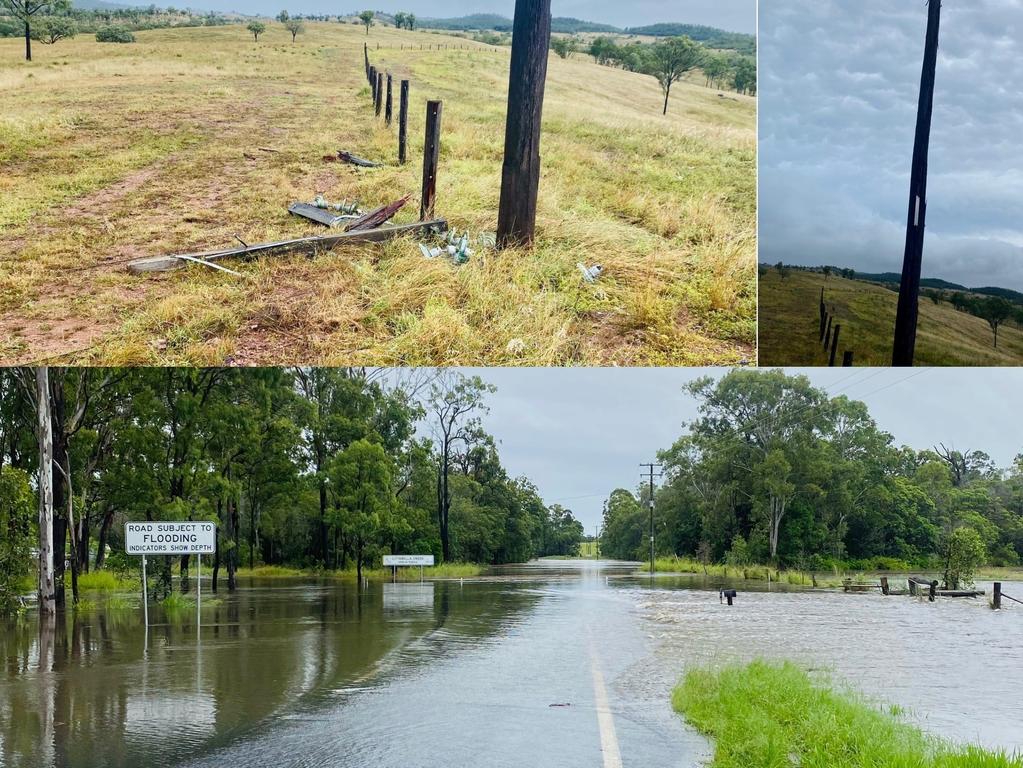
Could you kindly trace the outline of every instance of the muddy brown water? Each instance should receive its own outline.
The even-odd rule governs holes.
[[[1023,751],[1023,605],[994,613],[983,600],[924,600],[781,588],[692,577],[635,577],[635,564],[583,561],[545,561],[504,569],[478,580],[356,585],[303,580],[243,581],[237,593],[205,601],[200,632],[192,610],[169,616],[153,608],[147,633],[138,604],[59,617],[48,631],[33,613],[0,628],[0,767],[70,766],[425,767],[490,766],[565,767],[659,766],[690,768],[706,763],[710,747],[670,710],[670,690],[689,665],[717,665],[761,656],[793,659],[907,710],[913,720],[938,734]],[[741,592],[733,608],[721,605],[717,589],[733,585]],[[1023,583],[1005,584],[1007,594],[1023,594]]]

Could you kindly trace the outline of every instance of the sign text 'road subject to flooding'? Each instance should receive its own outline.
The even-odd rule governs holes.
[[[415,566],[434,566],[434,555],[385,555],[383,558],[383,566],[388,567]]]
[[[128,522],[125,527],[125,552],[130,555],[167,555],[190,554],[214,554],[216,543],[216,524],[208,522]]]

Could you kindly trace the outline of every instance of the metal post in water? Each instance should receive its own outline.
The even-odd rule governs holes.
[[[144,621],[147,628],[148,628],[148,600],[147,577],[146,567],[147,565],[147,559],[144,554],[142,557],[142,583],[143,595]]]
[[[197,635],[201,628],[201,554],[197,554],[196,576],[197,582]]]

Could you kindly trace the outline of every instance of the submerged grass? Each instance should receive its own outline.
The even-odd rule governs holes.
[[[654,566],[656,572],[695,574],[705,574],[710,576],[757,581],[769,581],[797,585],[836,586],[841,583],[841,579],[821,579],[809,572],[794,570],[781,570],[762,565],[744,565],[706,564],[690,558],[662,558],[655,558]]]
[[[100,45],[84,36],[41,51],[32,65],[22,61],[19,40],[0,40],[0,296],[0,363],[30,362],[57,354],[63,362],[100,364],[611,365],[727,365],[753,358],[755,341],[755,100],[683,82],[674,89],[668,116],[660,115],[660,90],[653,78],[595,65],[584,57],[551,58],[543,130],[543,162],[536,248],[480,252],[465,266],[423,259],[413,239],[307,256],[271,257],[238,266],[245,279],[196,267],[172,274],[132,277],[123,262],[143,256],[206,250],[234,244],[236,234],[250,243],[313,234],[317,228],[286,213],[287,204],[316,197],[359,199],[367,209],[420,189],[425,100],[444,100],[437,211],[459,230],[491,233],[497,226],[509,49],[409,51],[411,45],[444,43],[446,36],[376,28],[369,39],[374,65],[411,80],[408,165],[395,166],[396,131],[374,117],[362,71],[363,32],[351,25],[309,23],[296,45],[282,27],[272,25],[257,45],[241,27],[141,31],[134,46]],[[374,171],[321,162],[340,148],[389,163]],[[583,284],[576,263],[602,263],[606,273],[596,285]],[[418,218],[415,199],[395,221]]]
[[[896,706],[884,712],[856,693],[838,690],[827,683],[815,683],[805,671],[792,663],[774,664],[758,661],[746,666],[726,668],[718,671],[692,670],[673,692],[672,702],[675,710],[716,743],[712,768],[943,768],[1023,768],[1023,758],[976,747],[954,745],[925,735],[921,730],[898,719],[901,712]]]
[[[281,566],[268,566],[264,565],[251,568],[242,568],[237,571],[237,577],[256,578],[286,578],[311,577],[328,578],[346,581],[355,581],[358,573],[353,566],[342,570],[300,569]],[[462,563],[444,563],[423,569],[426,580],[462,578],[470,578],[481,575],[485,571],[485,566]],[[393,579],[391,568],[363,568],[363,578],[380,581]],[[397,581],[420,581],[420,568],[414,568],[398,568],[396,576]]]
[[[129,591],[137,590],[140,585],[139,579],[123,577],[109,571],[101,570],[80,574],[78,578],[79,590],[85,592],[106,592]],[[70,585],[70,574],[66,575],[66,580]]]

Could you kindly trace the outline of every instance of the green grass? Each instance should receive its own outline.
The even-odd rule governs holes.
[[[1017,756],[947,743],[925,735],[921,730],[900,720],[898,707],[883,712],[857,693],[839,690],[827,683],[815,683],[805,671],[790,662],[780,665],[757,661],[747,666],[726,668],[718,671],[691,670],[673,692],[672,704],[695,728],[715,741],[715,752],[711,768],[915,768],[1023,768],[1023,761]]]
[[[83,592],[108,592],[137,590],[140,585],[138,579],[122,577],[109,571],[101,570],[80,574],[78,578],[79,590]],[[71,574],[66,572],[66,584],[70,585]]]
[[[790,584],[813,585],[814,574],[796,570],[782,570],[762,565],[752,565],[739,566],[711,563],[706,565],[697,560],[689,558],[671,558],[662,557],[654,559],[655,572],[694,574],[705,574],[710,576],[757,581],[768,581],[769,577],[772,582],[778,583],[782,582]],[[819,578],[817,583],[820,587],[825,585]],[[641,569],[641,571],[648,571],[648,565]]]
[[[257,45],[241,26],[143,31],[134,45],[101,45],[86,35],[36,50],[36,62],[26,64],[19,39],[0,39],[0,360],[27,363],[56,356],[61,363],[125,365],[282,364],[407,365],[726,365],[754,357],[756,306],[756,100],[685,82],[674,87],[668,116],[662,116],[660,90],[654,78],[594,64],[583,56],[550,59],[543,127],[543,169],[534,249],[481,250],[465,267],[423,258],[414,239],[229,265],[247,275],[242,279],[198,267],[164,275],[130,276],[123,265],[133,258],[216,248],[314,234],[317,227],[287,214],[287,204],[315,197],[358,199],[367,209],[420,190],[426,99],[444,100],[437,210],[455,228],[480,233],[497,229],[509,49],[410,51],[407,47],[448,37],[375,27],[369,39],[373,64],[411,81],[408,164],[396,166],[396,130],[374,117],[362,71],[363,32],[354,25],[311,23],[295,45],[281,25],[271,25]],[[370,171],[321,161],[341,148],[388,163]],[[603,263],[605,274],[596,285],[583,284],[576,263]],[[416,198],[394,220],[405,224],[419,217]]]
[[[828,359],[819,341],[819,302],[821,289],[825,288],[825,300],[841,329],[836,364],[840,366],[843,350],[853,350],[855,366],[890,366],[897,297],[896,291],[867,282],[792,270],[784,280],[772,267],[759,280],[759,362],[766,366],[794,365],[799,366],[827,365]],[[1023,364],[1023,330],[1005,323],[1000,329],[997,350],[993,345],[993,335],[986,321],[955,309],[948,303],[936,304],[929,298],[921,298],[915,362],[919,365],[946,366],[1017,366]]]

